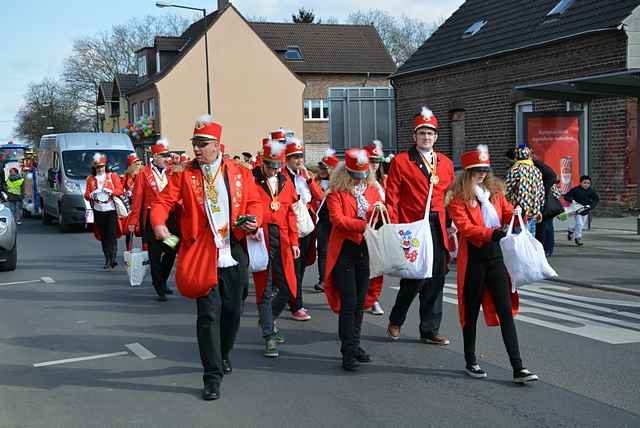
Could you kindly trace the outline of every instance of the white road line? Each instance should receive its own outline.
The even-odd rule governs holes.
[[[142,360],[146,360],[156,358],[156,355],[140,344],[138,343],[134,343],[130,344],[126,344],[125,347],[127,348]]]
[[[54,284],[56,282],[53,278],[49,277],[41,277],[40,280],[46,284]]]
[[[549,296],[564,297],[574,300],[593,303],[606,304],[628,307],[636,308],[640,308],[640,303],[620,300],[609,299],[605,299],[582,296],[572,295],[565,294],[547,290],[553,286],[526,286],[521,288],[522,289],[533,291],[537,293],[549,295]]]
[[[51,361],[33,364],[33,367],[42,367],[56,365],[64,364],[82,361],[94,360],[107,358],[119,356],[124,356],[129,354],[126,350],[121,352],[112,353],[108,354],[104,354],[82,357]]]
[[[37,280],[22,281],[5,283],[0,283],[0,287],[5,286],[9,286],[25,284],[36,283],[38,283],[42,281],[39,279]]]

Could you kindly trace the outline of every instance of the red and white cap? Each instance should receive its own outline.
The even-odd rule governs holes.
[[[184,163],[190,161],[190,157],[185,153],[184,153],[180,155],[179,160],[180,163]]]
[[[136,163],[140,161],[136,153],[131,153],[128,155],[127,162],[127,166],[129,167]]]
[[[196,122],[193,134],[192,140],[207,141],[221,141],[222,125],[215,123],[210,115],[203,115],[198,118]]]
[[[415,120],[415,124],[414,131],[418,130],[419,128],[426,127],[433,129],[437,131],[438,129],[438,120],[431,110],[425,106],[423,106],[420,113],[416,116]]]
[[[340,161],[339,160],[335,155],[336,151],[330,148],[326,150],[325,155],[318,164],[321,166],[324,166],[328,168],[335,169],[338,167]]]
[[[364,147],[368,154],[370,161],[374,161],[381,162],[384,157],[383,146],[381,141],[374,139],[372,143]]]
[[[164,139],[159,139],[155,144],[151,146],[151,151],[154,156],[158,155],[167,154],[169,153],[168,147],[169,145],[168,140]]]
[[[282,142],[286,140],[287,136],[287,131],[281,128],[280,129],[273,131],[270,132],[270,140],[276,141],[280,141]]]
[[[263,150],[262,159],[263,163],[269,163],[269,166],[278,167],[285,162],[285,154],[286,148],[285,144],[275,140],[271,140],[263,146]]]
[[[475,168],[491,168],[490,159],[488,147],[485,145],[479,145],[475,150],[466,152],[461,155],[461,163],[464,170]]]
[[[106,155],[99,153],[95,153],[93,157],[93,164],[95,167],[102,166],[106,166],[107,162],[107,158]]]
[[[288,157],[294,155],[304,155],[304,144],[297,138],[292,137],[286,139],[287,144],[286,145],[286,156]]]
[[[345,168],[354,178],[358,178],[362,179],[367,177],[369,172],[369,158],[366,150],[357,148],[350,148],[345,153]]]

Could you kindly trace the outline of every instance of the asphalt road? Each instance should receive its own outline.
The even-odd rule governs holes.
[[[514,385],[498,329],[479,327],[478,348],[482,365],[489,375],[487,380],[474,380],[465,375],[454,287],[447,286],[443,332],[453,340],[450,346],[441,348],[417,343],[417,307],[413,307],[400,341],[392,343],[385,337],[386,317],[365,316],[363,345],[375,359],[355,374],[346,374],[339,367],[336,317],[329,311],[321,294],[306,293],[306,306],[314,319],[305,323],[284,319],[279,324],[287,340],[277,361],[263,358],[253,294],[249,295],[233,359],[234,373],[224,379],[220,401],[201,402],[201,371],[195,339],[195,303],[174,295],[167,304],[156,302],[149,280],[140,288],[129,288],[124,270],[103,272],[99,245],[89,233],[60,234],[55,226],[43,226],[35,219],[22,224],[19,236],[19,263],[17,271],[0,273],[0,428],[37,427],[383,427],[640,427],[640,374],[637,363],[640,352],[640,298],[579,288],[558,288],[558,284],[535,284],[522,292],[523,306],[517,325],[524,363],[540,375],[541,382],[525,386]],[[389,311],[395,297],[397,281],[390,279],[386,283],[381,304]],[[105,358],[35,367],[39,363],[98,355]],[[124,345],[138,343],[156,357],[144,360]],[[310,289],[317,275],[310,269],[305,285]],[[456,282],[453,273],[447,283]]]

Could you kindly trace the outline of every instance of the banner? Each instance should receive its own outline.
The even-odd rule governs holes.
[[[534,114],[525,114],[526,120],[527,142],[533,149],[537,158],[554,169],[560,181],[559,187],[563,195],[579,184],[580,170],[580,114],[564,115],[552,115],[546,114],[538,115]]]

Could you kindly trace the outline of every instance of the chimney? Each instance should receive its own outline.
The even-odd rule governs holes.
[[[216,10],[220,11],[225,7],[228,5],[229,1],[227,0],[218,0],[218,9]]]

